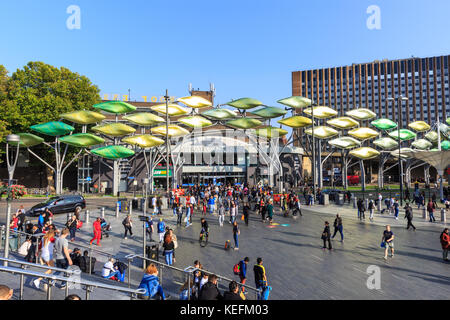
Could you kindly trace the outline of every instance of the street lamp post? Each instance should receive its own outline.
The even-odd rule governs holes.
[[[316,190],[315,186],[316,180],[316,176],[315,149],[315,145],[314,128],[315,124],[314,113],[314,103],[312,99],[311,101],[311,106],[312,126],[312,168],[313,196],[313,204],[316,200]]]
[[[399,171],[400,193],[400,204],[402,207],[403,203],[403,176],[402,171],[401,150],[400,128],[402,121],[401,117],[402,113],[402,101],[406,101],[409,99],[408,98],[401,95],[398,98],[397,96],[398,102],[397,104],[399,113],[398,114],[398,123],[397,127],[398,137],[398,165]],[[395,111],[395,99],[392,97],[388,97],[387,101],[392,101],[393,103],[394,109]]]
[[[169,134],[168,130],[169,122],[169,115],[168,106],[169,100],[168,91],[166,88],[166,93],[164,97],[165,98],[166,108],[166,186],[167,196],[169,196],[169,170]]]
[[[20,136],[13,134],[6,136],[6,153],[8,173],[8,181],[7,204],[6,227],[4,257],[7,258],[9,257],[9,243],[10,229],[9,225],[11,217],[11,204],[12,196],[10,188],[12,184],[13,176],[17,163],[19,153],[20,143]],[[11,161],[9,153],[9,147],[11,143],[17,144],[16,155],[11,157],[13,159],[12,163]],[[9,265],[5,260],[4,265],[5,266]]]

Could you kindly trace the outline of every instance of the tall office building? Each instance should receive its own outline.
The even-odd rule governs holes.
[[[374,61],[369,63],[356,63],[346,66],[292,72],[292,95],[308,97],[319,105],[329,106],[338,111],[340,116],[345,115],[346,111],[357,108],[368,108],[377,114],[378,118],[388,118],[401,123],[401,128],[407,128],[408,124],[417,120],[422,120],[428,123],[436,122],[438,115],[442,122],[450,115],[450,102],[449,73],[450,55],[425,58],[412,57],[407,59]],[[401,95],[407,97],[409,101],[404,101],[401,106],[388,100],[388,96],[396,98]]]

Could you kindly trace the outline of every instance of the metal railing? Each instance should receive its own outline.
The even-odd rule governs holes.
[[[223,276],[214,273],[215,272],[200,269],[190,266],[184,269],[177,268],[155,260],[138,255],[131,254],[124,257],[128,260],[128,287],[131,288],[131,263],[135,258],[152,263],[156,265],[158,269],[158,275],[160,279],[159,281],[162,287],[163,281],[163,269],[168,269],[176,272],[180,275],[182,280],[185,284],[187,280],[188,287],[187,289],[190,294],[191,292],[191,280],[193,276],[194,271],[199,271],[203,273],[211,274],[215,274],[219,279],[228,282],[232,282],[233,280]],[[242,287],[251,291],[255,293],[255,298],[258,299],[258,295],[261,291],[259,289],[243,284],[238,284]],[[224,290],[228,290],[228,286],[224,286]],[[175,281],[174,277],[171,278],[172,282],[176,282]],[[188,294],[188,299],[190,299],[192,295]]]
[[[0,257],[0,261],[1,261],[14,264],[19,264],[21,268],[25,270],[27,267],[31,267],[35,268],[42,269],[64,273],[66,275],[81,274],[80,270],[75,270],[65,269],[38,264],[22,261],[11,259]],[[22,274],[21,273],[20,280],[20,289],[19,300],[23,300],[24,279],[24,275]],[[68,294],[68,286],[66,286],[66,297]]]
[[[145,289],[132,289],[95,282],[81,279],[72,278],[68,278],[60,276],[47,274],[38,272],[25,270],[21,268],[17,268],[0,266],[0,272],[6,272],[14,274],[18,274],[22,276],[29,276],[38,278],[42,278],[55,281],[59,281],[65,283],[67,289],[70,285],[68,284],[83,285],[82,289],[85,290],[85,299],[88,300],[90,299],[90,294],[93,290],[93,288],[100,288],[108,290],[117,291],[127,293],[130,295],[130,300],[135,299],[138,294],[145,294]],[[51,300],[52,281],[50,281],[48,285],[47,294],[47,300]]]
[[[117,256],[106,252],[92,247],[92,245],[87,245],[75,242],[68,242],[69,244],[70,245],[74,247],[84,248],[84,249],[88,250],[89,260],[89,274],[92,274],[92,252],[97,253],[104,256],[108,258],[108,259]]]
[[[21,239],[25,238],[25,242],[29,238],[34,238],[37,240],[33,243],[35,246],[35,257],[38,258],[38,251],[39,243],[41,239],[45,234],[41,233],[32,234],[20,231],[14,230],[10,230],[10,236],[9,247],[11,252],[19,253],[18,252],[24,241]],[[0,251],[4,250],[6,233],[6,226],[2,225],[0,228]],[[10,240],[17,239],[17,243]]]

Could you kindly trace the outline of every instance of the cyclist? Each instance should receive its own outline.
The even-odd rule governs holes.
[[[206,218],[202,218],[201,220],[201,224],[200,241],[201,241],[204,234],[206,235],[206,238],[208,238],[209,234],[208,232],[209,230],[208,224],[206,220],[204,219]]]

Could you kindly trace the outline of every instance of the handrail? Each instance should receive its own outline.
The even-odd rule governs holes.
[[[197,268],[190,266],[184,269],[177,268],[155,260],[135,254],[130,254],[124,257],[128,260],[128,285],[130,289],[131,283],[131,268],[130,263],[134,258],[138,258],[142,260],[148,261],[157,265],[163,268],[169,268],[188,275],[188,280],[190,283],[190,280],[191,273],[197,270],[209,274],[213,274],[213,272]],[[255,292],[256,300],[259,294],[262,291],[258,289],[244,284],[239,284],[240,286],[248,289]],[[215,274],[219,279],[231,282],[234,280]],[[190,291],[190,284],[189,282],[188,286]]]
[[[116,291],[129,293],[132,300],[135,294],[145,294],[145,289],[131,289],[118,286],[114,286],[97,282],[87,280],[71,278],[67,278],[55,275],[51,275],[43,273],[33,271],[29,271],[18,268],[0,266],[0,272],[7,272],[15,274],[25,275],[35,277],[43,278],[52,280],[57,281],[65,282],[67,287],[67,283],[79,284],[86,286],[83,288],[86,292],[86,300],[89,300],[91,288],[99,288]],[[49,283],[47,294],[47,300],[51,300],[51,288],[53,284]]]
[[[25,261],[23,261],[1,257],[0,256],[0,261],[5,261],[10,263],[19,264],[22,266],[26,266],[33,267],[41,269],[45,269],[58,272],[62,272],[70,274],[81,274],[81,270],[71,270],[44,265],[32,263]]]

